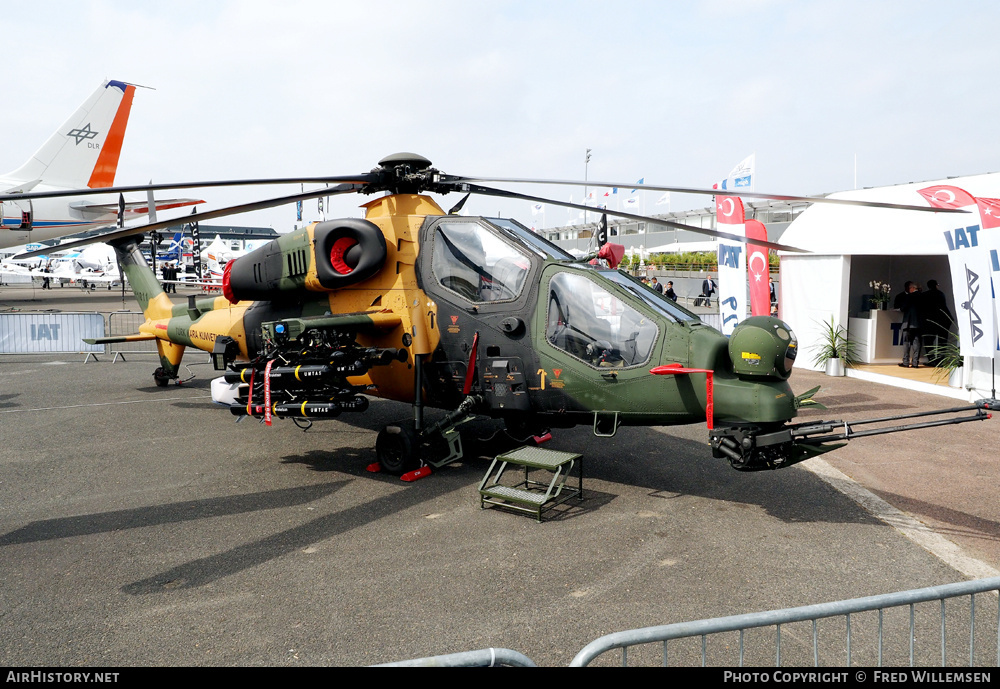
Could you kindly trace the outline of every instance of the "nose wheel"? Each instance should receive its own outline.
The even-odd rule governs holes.
[[[419,464],[419,438],[411,422],[384,426],[376,438],[376,456],[384,472],[394,475],[400,475],[417,468]]]

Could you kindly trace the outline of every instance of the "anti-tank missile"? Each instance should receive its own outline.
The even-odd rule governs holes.
[[[335,418],[343,412],[365,412],[369,405],[368,399],[362,396],[356,396],[350,399],[340,400],[332,399],[324,401],[317,401],[287,402],[277,403],[272,406],[272,415],[281,418],[293,417],[298,418]],[[265,415],[265,405],[258,403],[252,403],[248,405],[235,404],[230,406],[231,414],[238,416],[251,416],[262,419]]]

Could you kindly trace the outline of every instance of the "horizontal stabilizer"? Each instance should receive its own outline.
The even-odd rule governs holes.
[[[96,338],[85,338],[84,342],[89,345],[102,344],[108,344],[130,342],[154,340],[157,339],[154,335],[148,334],[133,334],[135,335],[115,336]]]
[[[99,214],[116,213],[120,210],[117,202],[101,204],[81,202],[71,202],[70,207],[81,212]],[[205,200],[189,199],[168,199],[156,201],[155,206],[156,211],[203,204]],[[126,202],[125,207],[126,212],[141,214],[147,214],[149,210],[149,202],[144,201],[140,202]]]

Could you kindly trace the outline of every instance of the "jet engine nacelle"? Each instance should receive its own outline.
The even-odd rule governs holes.
[[[384,265],[387,255],[387,246],[381,230],[372,222],[362,219],[342,219],[318,223],[311,228],[304,228],[272,241],[244,256],[227,263],[223,276],[223,293],[232,304],[242,300],[274,300],[278,294],[298,291],[329,292],[363,281],[375,275]]]

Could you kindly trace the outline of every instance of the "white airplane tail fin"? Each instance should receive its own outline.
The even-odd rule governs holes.
[[[4,176],[10,180],[22,181],[33,187],[37,185],[72,188],[99,188],[113,185],[126,127],[136,86],[117,81],[108,81],[101,86],[48,140],[21,168]]]

